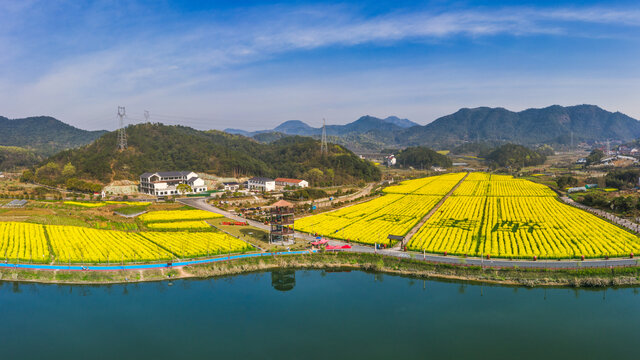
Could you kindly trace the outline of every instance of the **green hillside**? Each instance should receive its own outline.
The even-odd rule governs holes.
[[[16,167],[23,167],[30,166],[36,163],[41,160],[41,157],[37,155],[31,150],[19,147],[11,146],[0,146],[0,171],[8,170],[12,169]]]
[[[113,180],[127,179],[136,180],[142,172],[152,171],[188,170],[205,172],[225,176],[302,177],[317,185],[334,183],[339,184],[378,180],[381,175],[379,169],[369,162],[361,159],[350,151],[339,145],[329,145],[329,155],[321,155],[319,141],[303,137],[287,137],[268,144],[263,144],[247,137],[216,131],[199,131],[185,126],[168,126],[160,124],[140,124],[127,127],[128,148],[123,152],[116,149],[116,132],[108,133],[89,145],[59,153],[42,162],[38,168],[27,174],[38,182],[61,184],[70,179],[81,179],[94,182],[107,183]]]
[[[546,108],[525,110],[520,112],[514,112],[501,108],[493,108],[483,107],[471,109],[461,109],[453,114],[442,117],[425,126],[412,128],[398,135],[396,140],[407,145],[437,144],[441,147],[454,146],[467,141],[474,142],[478,140],[497,142],[509,142],[523,144],[536,144],[540,143],[557,144],[569,144],[573,132],[574,142],[585,141],[594,141],[610,139],[623,140],[630,140],[640,137],[640,122],[619,112],[609,112],[593,105],[583,105],[564,107],[555,105]]]
[[[80,146],[90,143],[105,133],[105,131],[88,131],[80,129],[64,123],[52,117],[45,116],[21,118],[22,119],[10,119],[0,116],[0,145],[5,146],[13,146],[28,149],[39,155],[49,156],[63,150]]]

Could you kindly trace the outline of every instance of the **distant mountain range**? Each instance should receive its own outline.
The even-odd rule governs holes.
[[[382,119],[367,115],[351,123],[344,125],[326,125],[327,136],[343,136],[354,133],[364,133],[377,130],[388,131],[398,131],[420,125],[407,119],[403,119],[393,116]],[[266,130],[251,132],[238,129],[224,129],[225,133],[238,134],[250,137],[259,134],[276,132],[288,135],[313,136],[320,136],[322,132],[322,128],[314,128],[299,120],[290,120],[284,122],[272,130]]]
[[[611,140],[629,141],[640,137],[640,122],[619,112],[610,112],[593,105],[562,106],[555,105],[544,108],[515,112],[502,108],[481,107],[472,109],[464,108],[452,114],[441,117],[423,127],[409,120],[390,117],[383,119],[370,116],[364,116],[353,122],[345,125],[328,125],[326,129],[331,141],[348,147],[353,150],[378,150],[384,147],[395,147],[400,148],[423,145],[435,148],[447,148],[467,142],[483,141],[502,142],[510,142],[527,145],[544,143],[551,144],[569,144],[572,140],[576,143],[582,141],[589,142]],[[321,128],[314,128],[299,120],[291,120],[283,123],[274,129],[252,132],[230,129],[224,131],[252,137],[259,141],[272,141],[287,135],[299,135],[319,137],[321,133]]]
[[[0,116],[0,145],[5,146],[13,146],[27,149],[38,155],[51,155],[65,149],[72,148],[88,144],[92,142],[107,132],[105,131],[89,131],[76,128],[52,117],[45,116],[31,117],[16,119],[10,119]]]

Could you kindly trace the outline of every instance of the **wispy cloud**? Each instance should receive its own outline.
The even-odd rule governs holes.
[[[387,47],[402,44],[431,43],[436,44],[458,38],[482,41],[497,36],[525,37],[544,36],[563,38],[617,37],[621,29],[635,34],[640,26],[640,9],[613,9],[601,7],[548,8],[512,7],[449,10],[401,9],[375,16],[365,16],[354,7],[344,6],[266,7],[202,12],[185,16],[169,10],[155,13],[135,4],[127,5],[126,9],[107,3],[90,6],[75,5],[70,9],[38,1],[0,3],[0,77],[6,85],[0,96],[0,108],[16,114],[36,108],[43,113],[59,113],[70,106],[87,110],[91,108],[100,109],[117,101],[163,96],[170,100],[173,94],[195,92],[216,93],[227,84],[219,82],[224,73],[233,73],[244,66],[284,57],[288,54],[320,49],[357,47],[363,45]]]

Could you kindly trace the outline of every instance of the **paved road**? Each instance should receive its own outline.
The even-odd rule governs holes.
[[[329,198],[318,199],[305,201],[300,203],[308,204],[312,204],[312,203],[318,207],[327,207],[331,206],[335,203],[341,202],[350,201],[363,196],[370,194],[373,188],[377,183],[369,183],[367,186],[361,189],[357,192],[353,194],[343,196],[332,199],[334,200],[329,200]]]
[[[495,259],[488,260],[477,258],[466,258],[455,256],[446,256],[430,254],[422,254],[415,252],[406,252],[396,249],[377,250],[372,247],[353,243],[348,243],[353,248],[340,250],[338,251],[361,253],[374,253],[399,258],[411,258],[428,262],[433,263],[501,268],[533,268],[564,269],[595,268],[634,266],[640,265],[637,259],[633,258],[619,258],[607,260],[598,259],[581,261],[577,260],[540,260],[538,261]],[[269,232],[269,226],[264,224],[243,218],[231,213],[207,204],[205,199],[188,198],[176,200],[186,205],[196,208],[217,213],[236,221],[244,221],[251,225]],[[312,241],[316,239],[310,235],[303,233],[296,233],[296,237],[308,241]],[[347,244],[348,242],[331,239],[329,239],[329,245],[339,246]]]

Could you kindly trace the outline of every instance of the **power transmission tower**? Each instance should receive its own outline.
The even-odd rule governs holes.
[[[328,151],[327,139],[326,130],[326,125],[324,117],[323,120],[322,134],[321,141],[321,152],[322,154],[326,154]]]
[[[147,123],[151,122],[149,120],[150,116],[149,111],[145,110],[144,109],[144,114],[145,122]]]
[[[571,131],[571,149],[570,147],[571,151],[574,147],[574,142],[573,131]]]
[[[117,116],[119,117],[118,140],[118,149],[121,151],[127,148],[127,142],[125,129],[124,124],[124,118],[126,115],[125,107],[120,107],[119,105]]]

